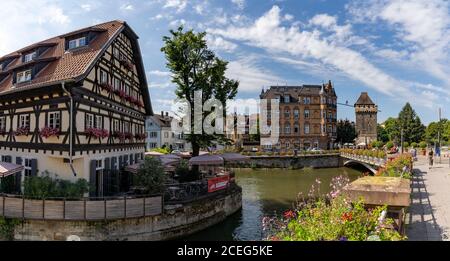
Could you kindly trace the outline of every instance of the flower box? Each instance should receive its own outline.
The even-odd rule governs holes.
[[[130,140],[130,142],[133,138],[133,134],[129,132],[125,133],[124,132],[124,136],[126,140]]]
[[[54,136],[58,137],[60,134],[60,130],[57,128],[47,127],[43,127],[45,128],[41,129],[39,134],[40,136],[41,137],[46,139],[51,137]]]
[[[6,130],[0,130],[0,136],[5,136],[7,134]]]
[[[117,131],[115,131],[112,136],[115,138],[119,139],[120,141],[124,141],[125,139],[125,133]]]
[[[19,127],[14,133],[14,134],[16,137],[19,136],[28,136],[30,132],[30,128],[28,127]]]
[[[135,136],[134,136],[136,140],[145,140],[147,136],[147,135],[143,133],[144,134],[135,134]]]
[[[92,128],[88,128],[87,130],[86,128],[86,135],[87,137],[91,137],[97,139],[103,139],[109,137],[109,132],[107,130],[103,129]]]
[[[101,86],[100,87],[104,90],[108,92],[112,92],[114,90],[113,86],[107,83],[103,83],[99,85]]]
[[[134,68],[134,66],[132,62],[124,58],[120,59],[120,61],[121,65],[125,67],[125,68],[129,70],[133,70]]]

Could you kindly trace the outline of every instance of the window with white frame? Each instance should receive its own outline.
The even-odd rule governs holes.
[[[100,83],[102,84],[106,84],[108,81],[108,73],[106,71],[102,70],[100,72]]]
[[[28,177],[32,175],[32,163],[31,165],[32,159],[26,158],[23,160],[24,172],[25,177]]]
[[[22,114],[24,115],[20,115],[19,120],[19,127],[25,128],[28,127],[29,129],[30,125],[30,115],[26,114]]]
[[[102,170],[104,169],[103,160],[101,159],[97,160],[96,161],[96,169],[97,171]]]
[[[285,126],[285,134],[290,134],[291,132],[291,127],[289,123],[288,122]]]
[[[114,89],[119,90],[121,89],[121,81],[120,79],[115,77],[114,80]]]
[[[85,129],[93,128],[94,126],[94,116],[91,114],[86,114]]]
[[[86,37],[82,37],[77,39],[71,40],[69,42],[69,49],[73,49],[85,46],[87,45]]]
[[[124,131],[125,133],[129,133],[130,131],[130,122],[124,122]]]
[[[307,120],[310,116],[310,111],[308,110],[304,110],[304,116]]]
[[[115,119],[113,121],[113,131],[120,131],[120,127],[119,120]]]
[[[61,127],[61,125],[60,112],[50,112],[48,116],[48,127],[56,129],[60,129]]]
[[[152,148],[150,149],[157,148],[157,143],[149,143],[149,147]]]
[[[6,130],[6,117],[0,117],[0,131],[2,131]]]
[[[17,73],[17,83],[28,82],[26,81],[31,81],[32,75],[32,71],[30,70],[25,70],[27,71],[22,71]]]
[[[36,58],[37,54],[36,52],[31,52],[33,53],[26,54],[24,57],[24,63],[30,62],[31,61]]]
[[[157,138],[158,137],[158,133],[156,132],[150,132],[150,138]]]
[[[95,125],[94,123],[95,128],[100,129],[104,126],[102,126],[103,121],[103,117],[100,115],[96,115],[95,118]]]
[[[164,138],[169,138],[169,132],[164,132]]]
[[[305,134],[309,134],[310,132],[310,126],[307,122],[307,124],[305,124],[304,128],[304,132]]]

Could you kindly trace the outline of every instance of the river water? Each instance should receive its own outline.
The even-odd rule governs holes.
[[[262,169],[258,170],[246,169],[236,170],[236,181],[242,188],[243,192],[242,199],[243,203],[242,210],[230,217],[225,221],[205,230],[188,237],[184,240],[201,241],[221,241],[262,240],[263,234],[261,223],[263,217],[276,214],[281,215],[286,209],[291,209],[296,200],[297,196],[301,191],[306,196],[311,187],[316,181],[316,179],[320,179],[320,193],[326,193],[330,191],[329,185],[333,177],[343,175],[348,177],[351,181],[355,180],[362,175],[360,171],[348,168],[331,168],[327,169],[307,169],[297,170],[275,169]]]

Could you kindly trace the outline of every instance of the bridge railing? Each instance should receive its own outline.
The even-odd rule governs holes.
[[[382,166],[383,166],[386,164],[387,160],[386,158],[382,158],[370,156],[354,154],[351,153],[341,152],[341,156],[343,157],[357,161],[359,161],[373,165]]]

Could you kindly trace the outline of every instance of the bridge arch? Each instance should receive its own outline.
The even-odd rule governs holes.
[[[344,162],[344,166],[358,165],[362,165],[363,166],[374,174],[378,173],[377,172],[377,169],[376,169],[372,166],[366,163],[354,160],[348,160]]]

